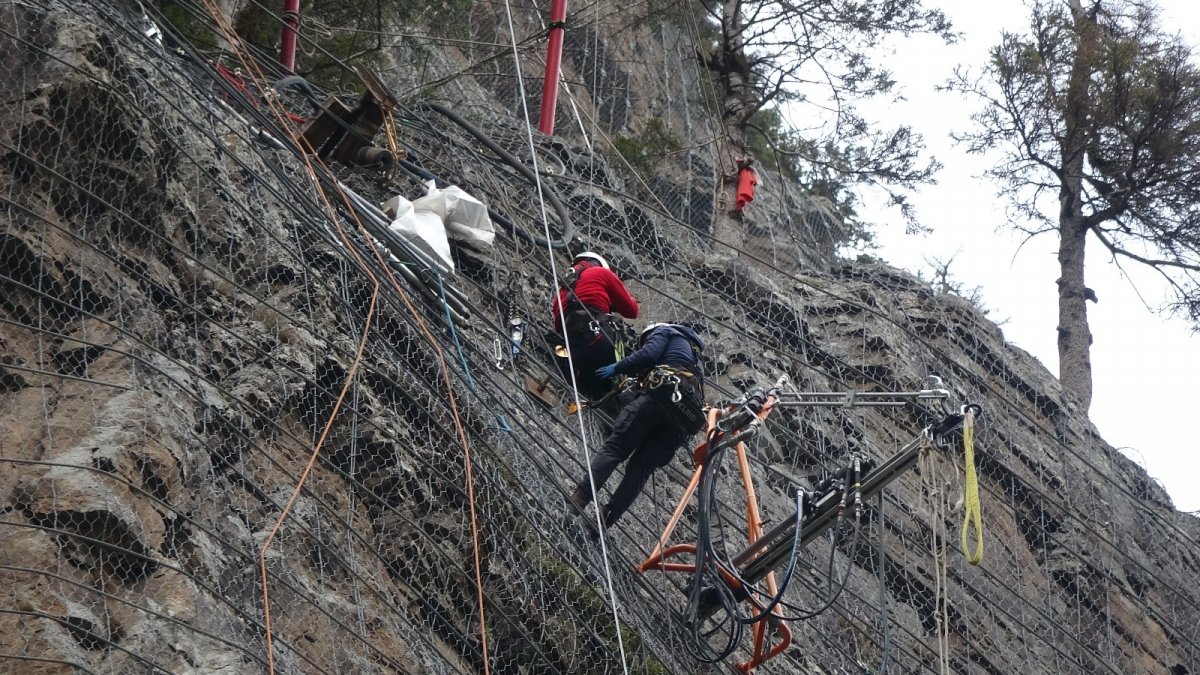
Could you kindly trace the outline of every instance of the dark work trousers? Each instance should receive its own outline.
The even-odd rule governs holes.
[[[598,491],[620,463],[627,460],[622,479],[612,495],[605,510],[604,526],[609,526],[622,516],[640,493],[653,472],[669,463],[678,447],[687,439],[687,435],[670,419],[662,404],[646,393],[639,395],[624,408],[617,417],[611,433],[591,462],[591,474]],[[585,494],[591,491],[586,474],[578,485]]]
[[[574,332],[569,343],[576,373],[576,382],[581,395],[585,400],[598,400],[608,393],[612,385],[612,381],[598,378],[594,372],[599,368],[616,362],[613,338],[611,329],[603,329],[599,335],[593,333],[585,328]],[[569,385],[571,381],[567,359],[559,358],[559,365]]]

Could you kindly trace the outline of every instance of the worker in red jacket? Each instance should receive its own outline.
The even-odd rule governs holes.
[[[581,395],[590,401],[605,397],[611,386],[610,382],[595,375],[597,369],[616,362],[619,315],[629,319],[638,318],[639,304],[612,270],[607,261],[597,253],[586,251],[575,256],[573,266],[563,274],[567,282],[559,290],[551,308],[552,323],[569,347],[577,386]],[[566,358],[560,358],[559,363],[565,377],[570,381],[570,370]],[[563,333],[563,318],[567,330]]]

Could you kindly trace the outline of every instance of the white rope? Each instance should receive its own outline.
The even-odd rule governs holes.
[[[948,582],[945,548],[946,544],[946,509],[943,489],[941,483],[941,472],[936,471],[936,463],[930,455],[931,444],[926,436],[926,441],[919,454],[924,492],[928,502],[931,534],[931,554],[934,565],[934,614],[937,643],[939,671],[940,675],[950,675],[949,654],[949,627],[946,597]]]
[[[576,380],[569,340],[565,340],[573,395],[579,420],[579,427],[593,500],[596,505],[595,512],[600,540],[605,582],[609,597],[623,672],[628,675],[628,668],[620,623],[616,594],[609,561],[602,514],[591,466],[591,454],[588,447],[586,429],[583,419],[582,407]],[[542,221],[550,267],[557,286],[558,275],[551,242],[553,238],[549,230],[548,217],[537,160],[537,153],[533,138],[532,125],[527,103],[512,14],[510,0],[504,0],[520,99],[526,128]],[[567,335],[565,306],[560,313],[560,325],[563,336]]]

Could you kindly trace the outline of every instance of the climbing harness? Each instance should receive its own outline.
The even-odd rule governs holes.
[[[600,312],[582,302],[575,293],[575,289],[583,270],[579,268],[586,263],[590,266],[582,268],[588,270],[592,266],[599,266],[607,269],[607,263],[595,262],[599,256],[585,258],[581,258],[564,272],[559,288],[566,291],[567,297],[566,302],[562,304],[562,313],[566,321],[567,339],[575,343],[589,343],[602,335],[616,347],[620,341],[620,331],[616,329],[620,322],[613,314]]]
[[[642,381],[641,388],[648,391],[670,390],[670,402],[679,402],[683,396],[680,390],[680,386],[683,382],[683,378],[696,377],[689,371],[669,366],[661,365],[652,368]]]
[[[656,398],[675,419],[686,433],[692,434],[704,427],[705,417],[703,410],[702,380],[693,372],[679,368],[661,365],[653,368],[643,377],[639,379],[639,389]]]

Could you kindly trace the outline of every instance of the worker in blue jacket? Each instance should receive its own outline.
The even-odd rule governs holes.
[[[618,414],[610,434],[591,462],[590,477],[585,473],[568,499],[570,507],[580,514],[593,499],[592,480],[598,491],[621,462],[627,462],[623,477],[603,510],[603,525],[608,528],[628,510],[654,471],[670,462],[677,448],[703,426],[703,341],[691,328],[679,324],[655,323],[644,328],[639,337],[637,350],[616,363],[597,369],[596,375],[607,380],[622,374],[637,379],[636,395]]]

